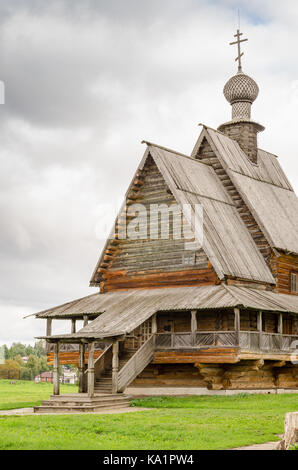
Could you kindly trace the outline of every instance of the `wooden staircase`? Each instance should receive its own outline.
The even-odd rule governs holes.
[[[153,335],[137,350],[131,349],[126,349],[121,352],[119,356],[119,369],[117,381],[118,393],[112,394],[112,368],[110,358],[106,363],[100,376],[95,380],[94,387],[94,397],[89,397],[87,393],[56,395],[51,396],[50,400],[44,400],[41,406],[34,407],[34,412],[39,413],[63,413],[61,414],[74,413],[96,412],[129,407],[130,401],[130,397],[122,393],[125,389],[144,368],[151,362],[154,352],[154,346]],[[105,351],[101,357],[105,359]],[[110,352],[108,347],[106,352]]]
[[[95,386],[94,390],[95,394],[111,394],[112,392],[112,368],[110,367],[106,369],[105,369],[104,373],[98,378],[95,381]],[[119,361],[119,370],[121,370],[124,366],[135,353],[137,351],[130,349],[132,350],[126,349],[121,353]]]
[[[41,406],[34,407],[34,412],[39,413],[63,413],[61,414],[74,413],[99,412],[114,409],[120,409],[129,407],[130,401],[130,397],[123,394],[113,394],[105,394],[94,396],[93,398],[89,398],[86,394],[71,394],[55,396],[51,396],[50,400],[44,400]]]

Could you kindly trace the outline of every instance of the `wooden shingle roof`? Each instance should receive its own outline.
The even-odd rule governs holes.
[[[164,289],[132,290],[102,294],[98,293],[69,303],[66,308],[61,306],[36,314],[36,318],[55,318],[58,314],[61,318],[71,312],[73,316],[85,313],[102,314],[76,333],[71,335],[56,335],[51,338],[103,338],[113,336],[119,336],[131,332],[155,313],[159,311],[192,310],[207,310],[240,307],[275,312],[290,312],[298,314],[298,297],[267,291],[238,286],[227,286],[223,284],[216,286],[183,287]]]
[[[258,150],[258,165],[249,160],[236,141],[213,129],[204,128],[192,154],[195,157],[203,139],[207,139],[219,160],[260,227],[271,247],[288,252],[298,253],[298,199],[291,185],[281,167],[276,156],[262,150]]]

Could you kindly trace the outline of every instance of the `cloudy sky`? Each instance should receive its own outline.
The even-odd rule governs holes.
[[[117,202],[126,189],[144,151],[141,140],[146,139],[189,154],[200,132],[199,121],[214,127],[230,119],[230,108],[222,94],[223,85],[236,70],[234,48],[228,46],[237,27],[237,7],[241,8],[241,28],[250,41],[245,44],[244,70],[256,79],[260,87],[260,95],[253,107],[253,118],[267,127],[259,139],[260,147],[277,154],[293,185],[298,190],[297,120],[298,98],[298,63],[296,51],[298,43],[298,5],[296,0],[249,0],[53,0],[47,2],[40,0],[0,0],[0,79],[5,83],[5,104],[0,106],[0,214],[1,220],[0,255],[0,345],[14,341],[33,342],[33,337],[45,331],[44,321],[31,319],[23,320],[23,316],[97,291],[87,286],[103,244],[98,232],[103,207]]]

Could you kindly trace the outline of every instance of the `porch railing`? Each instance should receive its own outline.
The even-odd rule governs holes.
[[[257,332],[240,332],[240,347],[243,349],[253,350],[270,351],[283,351],[287,352],[295,350],[296,346],[295,342],[298,342],[298,335],[287,335],[275,333]]]
[[[129,383],[131,383],[143,370],[151,361],[154,355],[154,336],[153,334],[129,360],[118,373],[118,382],[117,386],[119,391],[123,391]]]
[[[241,347],[239,348],[255,351],[291,351],[295,349],[294,341],[298,341],[298,335],[289,335],[277,334],[253,331],[241,331],[238,333],[235,331],[206,331],[191,333],[187,332],[179,333],[157,333],[155,340],[155,348],[160,350],[163,349],[185,349],[192,348],[215,347]]]

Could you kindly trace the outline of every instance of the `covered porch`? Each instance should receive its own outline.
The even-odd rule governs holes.
[[[38,313],[36,318],[47,318],[47,333],[45,337],[50,351],[53,356],[54,374],[54,397],[60,394],[59,377],[59,362],[62,351],[75,350],[78,355],[79,382],[78,392],[91,399],[106,392],[115,395],[124,391],[129,384],[151,363],[162,362],[166,356],[165,351],[177,355],[177,361],[183,362],[185,357],[194,363],[208,362],[236,363],[247,357],[251,359],[264,359],[272,361],[291,361],[291,355],[298,345],[298,297],[244,287],[220,285],[216,286],[145,290],[139,290],[98,294],[66,304],[63,309],[59,307]],[[71,319],[71,332],[63,335],[51,335],[52,320]],[[76,333],[75,319],[90,314],[94,319]]]

